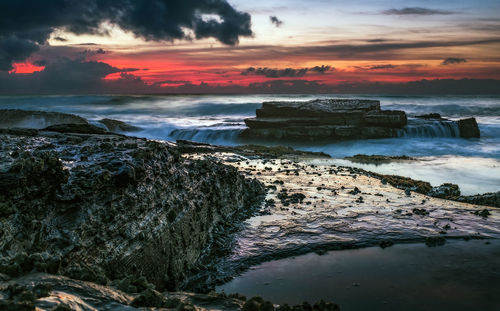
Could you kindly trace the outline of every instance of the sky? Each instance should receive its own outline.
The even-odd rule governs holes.
[[[500,66],[500,0],[419,1],[333,0],[143,0],[55,0],[49,1],[27,0],[0,0],[0,94],[59,93],[261,93],[296,92],[300,93],[421,91],[426,89],[485,93],[500,87]]]

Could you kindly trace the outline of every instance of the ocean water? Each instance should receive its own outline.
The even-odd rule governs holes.
[[[428,174],[433,184],[444,180],[458,183],[465,194],[500,190],[500,96],[426,96],[330,95],[171,95],[167,96],[0,96],[0,109],[11,108],[15,109],[65,112],[80,115],[94,122],[102,118],[118,119],[143,128],[143,130],[130,135],[162,140],[172,140],[183,139],[214,144],[229,145],[243,144],[248,142],[272,145],[280,145],[287,144],[299,149],[325,152],[338,159],[358,154],[407,155],[421,158],[426,161],[413,165],[401,165],[395,164],[363,167],[376,171],[415,176],[425,180]],[[423,130],[417,131],[413,129],[411,124],[419,121],[410,119],[410,124],[400,137],[391,139],[356,140],[326,143],[315,143],[255,141],[243,141],[237,136],[245,127],[243,119],[255,116],[255,110],[260,107],[262,102],[270,100],[306,100],[331,97],[336,98],[356,98],[377,99],[381,101],[382,109],[404,110],[411,116],[434,112],[450,119],[476,117],[481,131],[481,139],[465,139],[457,138],[455,129],[436,126]],[[435,166],[439,174],[438,178],[433,174],[429,174]]]

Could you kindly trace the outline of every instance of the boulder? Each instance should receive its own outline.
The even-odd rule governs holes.
[[[475,118],[466,118],[468,119],[464,119],[457,121],[460,133],[460,137],[465,138],[479,138],[480,136],[480,131],[477,122]]]

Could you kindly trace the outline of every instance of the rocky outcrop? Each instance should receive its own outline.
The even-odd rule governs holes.
[[[396,136],[396,129],[406,126],[407,121],[406,114],[402,111],[386,111],[380,110],[380,102],[375,100],[333,99],[315,100],[305,102],[264,102],[261,109],[256,110],[257,118],[246,119],[245,123],[249,128],[242,133],[242,137],[253,138],[294,139],[339,139],[362,138],[380,138]]]
[[[468,119],[464,119],[457,121],[460,133],[460,137],[465,138],[479,138],[480,136],[480,131],[477,122],[475,118],[466,118]]]
[[[442,118],[439,114],[429,114],[415,117],[409,121],[405,112],[397,110],[381,110],[379,101],[375,100],[340,99],[318,99],[305,102],[264,102],[261,108],[256,110],[256,117],[244,120],[248,128],[241,133],[242,138],[306,140],[330,140],[353,139],[387,138],[404,136],[445,137],[460,137],[464,138],[479,137],[479,128],[474,118],[457,121],[453,121]]]
[[[137,289],[136,280],[143,278],[160,290],[183,288],[198,271],[208,271],[217,249],[219,235],[224,234],[254,212],[264,191],[262,185],[254,179],[247,179],[234,168],[209,161],[183,158],[173,144],[161,143],[115,135],[42,133],[35,136],[0,135],[0,253],[0,273],[12,277],[35,271],[62,274],[72,278],[104,284],[114,283],[132,290]]]
[[[62,133],[75,133],[98,134],[103,134],[107,132],[113,132],[117,133],[124,132],[136,132],[141,130],[141,128],[128,124],[122,121],[105,118],[98,121],[101,125],[101,127],[90,124],[86,119],[76,115],[56,112],[32,111],[27,110],[5,109],[0,109],[0,132],[7,133],[7,132],[14,133],[16,131],[21,134],[25,134],[19,130],[24,129],[54,131]]]
[[[109,118],[105,118],[98,121],[105,126],[111,132],[136,132],[141,130],[141,128],[128,124],[122,121],[110,119]]]
[[[31,111],[11,109],[0,109],[0,128],[23,128],[42,129],[52,125],[63,124],[88,124],[87,120],[81,117],[75,115],[63,113],[55,112]]]

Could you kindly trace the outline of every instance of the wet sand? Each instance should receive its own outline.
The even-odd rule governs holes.
[[[321,256],[314,253],[264,263],[253,268],[218,289],[227,293],[237,292],[251,297],[258,295],[277,303],[300,303],[304,301],[318,301],[322,299],[338,303],[344,311],[357,310],[500,310],[500,266],[497,261],[500,256],[500,240],[483,241],[472,240],[470,241],[453,241],[439,247],[429,247],[422,243],[412,244],[400,244],[387,248],[373,247],[351,250],[331,251]]]

